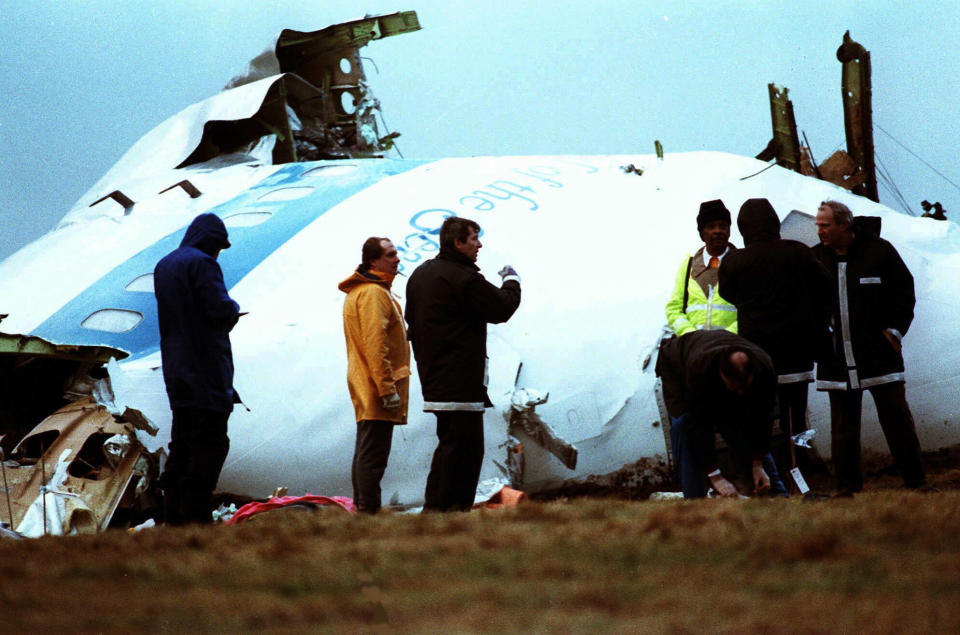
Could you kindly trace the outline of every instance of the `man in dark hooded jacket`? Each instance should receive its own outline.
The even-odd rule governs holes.
[[[721,263],[719,270],[719,285],[726,299],[737,307],[740,335],[761,347],[772,358],[777,375],[780,427],[789,438],[807,429],[806,416],[809,383],[814,380],[813,368],[817,351],[822,349],[827,339],[831,285],[829,274],[802,242],[780,239],[780,219],[766,198],[755,198],[743,202],[736,221],[746,248],[730,253]],[[800,452],[802,469],[823,469],[805,456]]]
[[[234,369],[229,334],[240,315],[238,304],[229,297],[217,258],[222,249],[230,247],[226,226],[217,215],[206,213],[196,217],[189,226],[179,247],[159,261],[154,270],[154,282],[158,311],[163,375],[173,416],[169,456],[161,481],[167,523],[211,522],[212,494],[229,449],[227,421],[235,403],[240,400],[232,385]]]

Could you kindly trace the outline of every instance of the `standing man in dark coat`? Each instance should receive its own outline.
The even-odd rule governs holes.
[[[169,456],[161,482],[164,493],[165,520],[170,524],[211,523],[212,495],[229,449],[227,421],[235,403],[239,403],[239,398],[232,385],[234,371],[229,333],[239,319],[239,305],[229,297],[217,259],[221,250],[230,247],[226,228],[219,216],[207,213],[196,217],[189,226],[179,247],[159,261],[153,274],[158,310],[163,375],[173,416]]]
[[[683,484],[685,498],[705,497],[707,480],[720,496],[738,496],[738,491],[730,481],[735,475],[724,476],[718,465],[715,443],[715,432],[720,432],[730,449],[732,462],[738,472],[748,472],[751,476],[753,491],[759,493],[770,489],[770,480],[763,467],[763,460],[769,450],[775,400],[776,377],[771,360],[765,352],[742,337],[724,330],[702,330],[664,341],[660,349],[655,370],[662,380],[664,397],[671,419],[683,419],[693,464],[698,475],[695,483],[688,479]]]
[[[405,316],[423,393],[424,411],[436,413],[438,445],[434,453],[425,491],[424,511],[466,511],[473,505],[484,453],[483,411],[492,405],[487,394],[486,324],[506,322],[520,305],[521,292],[519,277],[510,265],[501,268],[502,286],[498,288],[484,279],[475,263],[482,244],[479,239],[480,226],[474,221],[459,217],[445,219],[440,231],[440,251],[437,257],[423,263],[412,273],[406,287],[407,301]]]
[[[863,389],[869,390],[874,400],[880,424],[892,454],[907,488],[921,488],[926,482],[914,420],[905,397],[902,340],[912,322],[915,302],[913,277],[894,247],[879,237],[880,219],[873,217],[854,217],[848,207],[836,201],[824,201],[815,219],[821,243],[812,248],[816,258],[825,265],[833,279],[832,325],[833,350],[818,362],[817,389],[830,391],[832,450],[839,490],[845,494],[862,490],[861,451],[861,414]]]
[[[780,426],[788,438],[807,429],[806,415],[808,392],[807,384],[813,381],[816,352],[826,344],[832,281],[826,270],[802,242],[780,239],[780,220],[767,198],[756,198],[743,202],[736,221],[746,248],[729,253],[719,266],[719,283],[725,298],[737,307],[739,334],[759,346],[771,356],[777,374]],[[804,469],[813,468],[810,462],[805,461]]]

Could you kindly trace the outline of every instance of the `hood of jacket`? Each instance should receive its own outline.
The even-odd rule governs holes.
[[[389,290],[391,287],[394,276],[389,274],[375,273],[368,269],[364,270],[362,265],[355,270],[351,276],[339,283],[338,289],[349,295],[350,291],[361,285],[373,283],[384,287]]]
[[[764,198],[753,198],[744,202],[740,209],[737,220],[737,225],[746,246],[756,242],[780,239],[780,220],[774,209],[768,200]]]
[[[220,217],[211,213],[205,213],[196,217],[189,226],[179,246],[190,246],[198,249],[211,256],[215,255],[218,250],[230,247],[227,230],[224,223]]]
[[[862,236],[865,238],[879,238],[881,233],[881,218],[873,216],[854,216],[852,227],[855,235]]]

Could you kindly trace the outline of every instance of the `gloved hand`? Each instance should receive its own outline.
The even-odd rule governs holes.
[[[764,494],[769,492],[771,486],[769,478],[762,466],[762,462],[758,461],[754,461],[752,467],[752,476],[754,487],[754,495]]]
[[[398,408],[401,406],[401,400],[399,394],[395,393],[390,394],[386,395],[381,398],[383,407],[386,409],[390,410]]]
[[[498,275],[500,275],[502,280],[508,276],[518,276],[516,270],[510,265],[506,265],[498,271]]]
[[[897,340],[895,336],[891,333],[889,329],[883,330],[883,334],[890,344],[894,351],[900,354],[901,350],[901,342]]]
[[[737,488],[720,474],[708,477],[712,486],[721,497],[737,497],[738,493]]]

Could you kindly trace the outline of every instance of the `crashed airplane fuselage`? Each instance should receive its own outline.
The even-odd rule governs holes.
[[[252,118],[274,94],[279,77],[268,77],[226,91],[162,124],[133,148],[48,234],[0,264],[3,330],[62,345],[99,346],[128,353],[109,374],[118,407],[136,408],[161,428],[156,439],[137,432],[146,448],[155,449],[167,443],[171,417],[163,385],[152,275],[155,262],[178,245],[188,223],[202,211],[220,215],[228,227],[233,247],[219,256],[226,284],[246,315],[231,332],[238,390],[250,409],[237,408],[229,421],[231,448],[218,485],[222,490],[262,498],[281,485],[293,492],[348,496],[355,430],[353,409],[347,390],[339,282],[357,266],[361,243],[370,235],[389,236],[401,252],[402,267],[393,289],[403,302],[406,275],[438,251],[438,230],[445,217],[458,214],[479,221],[485,233],[478,264],[488,275],[505,263],[513,263],[523,280],[523,303],[509,323],[489,327],[490,395],[496,406],[485,413],[486,455],[481,478],[508,478],[532,491],[625,469],[631,484],[655,488],[666,478],[667,450],[654,388],[653,360],[664,323],[664,307],[679,261],[699,245],[695,217],[700,201],[721,198],[734,211],[748,198],[767,197],[785,220],[785,234],[812,236],[811,215],[823,199],[841,199],[857,213],[882,217],[883,235],[897,247],[917,279],[917,319],[905,339],[908,393],[925,450],[960,442],[955,398],[960,390],[960,362],[942,352],[957,349],[960,331],[952,322],[960,301],[951,283],[960,273],[960,234],[955,224],[908,217],[830,184],[749,158],[714,152],[610,156],[531,156],[409,160],[364,157],[276,164],[270,160],[279,138],[246,139],[245,150],[183,165],[202,144],[206,121]],[[423,413],[418,380],[412,377],[409,424],[397,429],[383,485],[385,503],[420,503],[435,441],[434,416]],[[813,443],[829,456],[829,414],[825,398],[811,392],[810,422],[820,433]],[[865,446],[886,451],[871,404],[865,404]],[[108,195],[119,190],[130,206]]]

